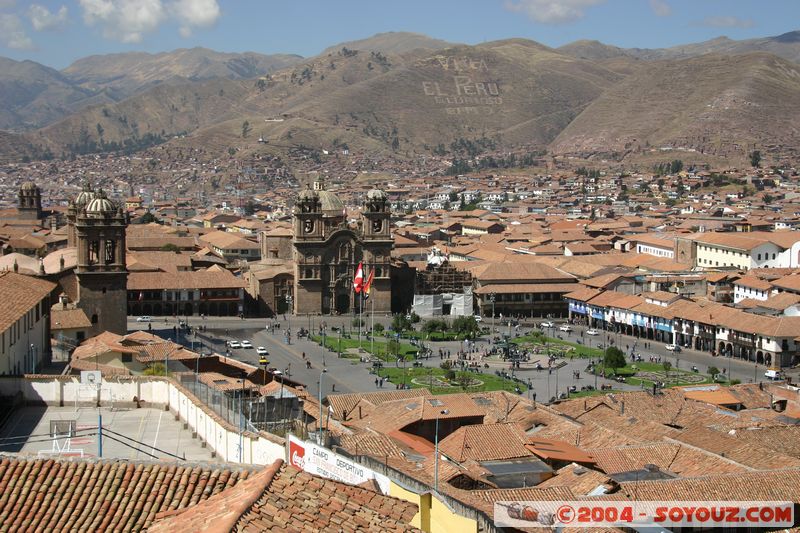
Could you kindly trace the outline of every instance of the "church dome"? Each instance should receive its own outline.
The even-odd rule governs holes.
[[[92,188],[90,184],[86,183],[83,187],[82,190],[75,199],[74,203],[76,207],[80,208],[89,204],[93,200],[95,199],[96,195]]]
[[[308,188],[301,191],[298,195],[298,202],[302,203],[305,202],[316,202],[319,198],[317,191]]]
[[[340,198],[334,193],[325,190],[321,190],[316,192],[318,192],[323,214],[328,215],[334,215],[341,216],[344,210],[344,205]]]
[[[367,196],[367,200],[373,200],[386,201],[387,197],[386,193],[379,189],[375,188],[368,191]]]
[[[33,192],[37,190],[38,189],[37,185],[33,182],[31,181],[27,181],[21,185],[20,190],[26,192]]]
[[[104,193],[101,190],[86,206],[85,210],[87,214],[98,215],[96,214],[103,215],[116,214],[117,208],[113,202],[106,197]]]

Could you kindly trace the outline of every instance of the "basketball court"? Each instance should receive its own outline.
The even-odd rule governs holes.
[[[45,457],[98,457],[98,414],[102,415],[103,436],[102,457],[132,460],[148,460],[159,459],[174,460],[184,458],[188,461],[220,461],[211,457],[210,450],[202,447],[200,439],[193,439],[190,431],[167,410],[151,408],[128,409],[81,407],[23,407],[14,412],[0,432],[0,452],[17,452]]]

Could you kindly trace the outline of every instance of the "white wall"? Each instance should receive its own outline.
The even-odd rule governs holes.
[[[266,465],[285,458],[285,442],[283,438],[263,432],[255,433],[244,431],[242,439],[243,449],[241,453],[239,430],[221,419],[206,406],[199,402],[195,403],[190,393],[171,380],[163,378],[152,378],[126,377],[111,381],[103,380],[100,392],[101,405],[111,405],[112,401],[132,403],[135,396],[148,407],[164,407],[185,423],[191,431],[222,459],[229,462]],[[68,406],[77,402],[82,405],[96,405],[96,392],[87,390],[80,385],[80,379],[76,376],[58,376],[26,379],[0,376],[0,395],[14,395],[21,391],[26,402]]]

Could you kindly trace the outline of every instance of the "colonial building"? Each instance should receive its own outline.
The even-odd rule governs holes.
[[[0,314],[0,375],[35,373],[44,365],[48,363],[50,356],[49,329],[50,297],[55,285],[47,281],[8,271],[0,271],[0,298],[3,303],[3,310]]]
[[[315,182],[314,188],[301,191],[297,197],[294,219],[293,253],[295,265],[294,299],[290,310],[297,314],[313,313],[330,314],[335,313],[344,314],[362,307],[353,289],[353,280],[358,263],[363,263],[365,280],[371,271],[375,271],[369,306],[377,312],[389,312],[391,308],[391,279],[390,266],[393,241],[390,231],[389,208],[386,195],[382,190],[374,189],[369,191],[356,228],[347,224],[345,206],[335,194],[325,190],[322,182]]]

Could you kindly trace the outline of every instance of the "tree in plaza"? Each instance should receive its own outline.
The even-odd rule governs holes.
[[[612,346],[606,349],[603,362],[606,369],[612,368],[616,372],[617,369],[625,367],[626,363],[624,353],[618,348]]]
[[[380,333],[384,331],[384,328],[383,324],[379,323],[378,323],[374,325],[374,328],[373,328],[376,333]]]
[[[714,366],[710,366],[708,369],[708,373],[712,378],[712,380],[715,380],[716,376],[720,374],[721,373],[719,369],[718,368]]]
[[[411,321],[402,314],[394,314],[392,321],[392,330],[399,333],[406,330],[410,330],[412,327]]]
[[[474,316],[458,316],[453,322],[451,328],[452,330],[466,338],[474,338],[480,333],[480,328]]]

